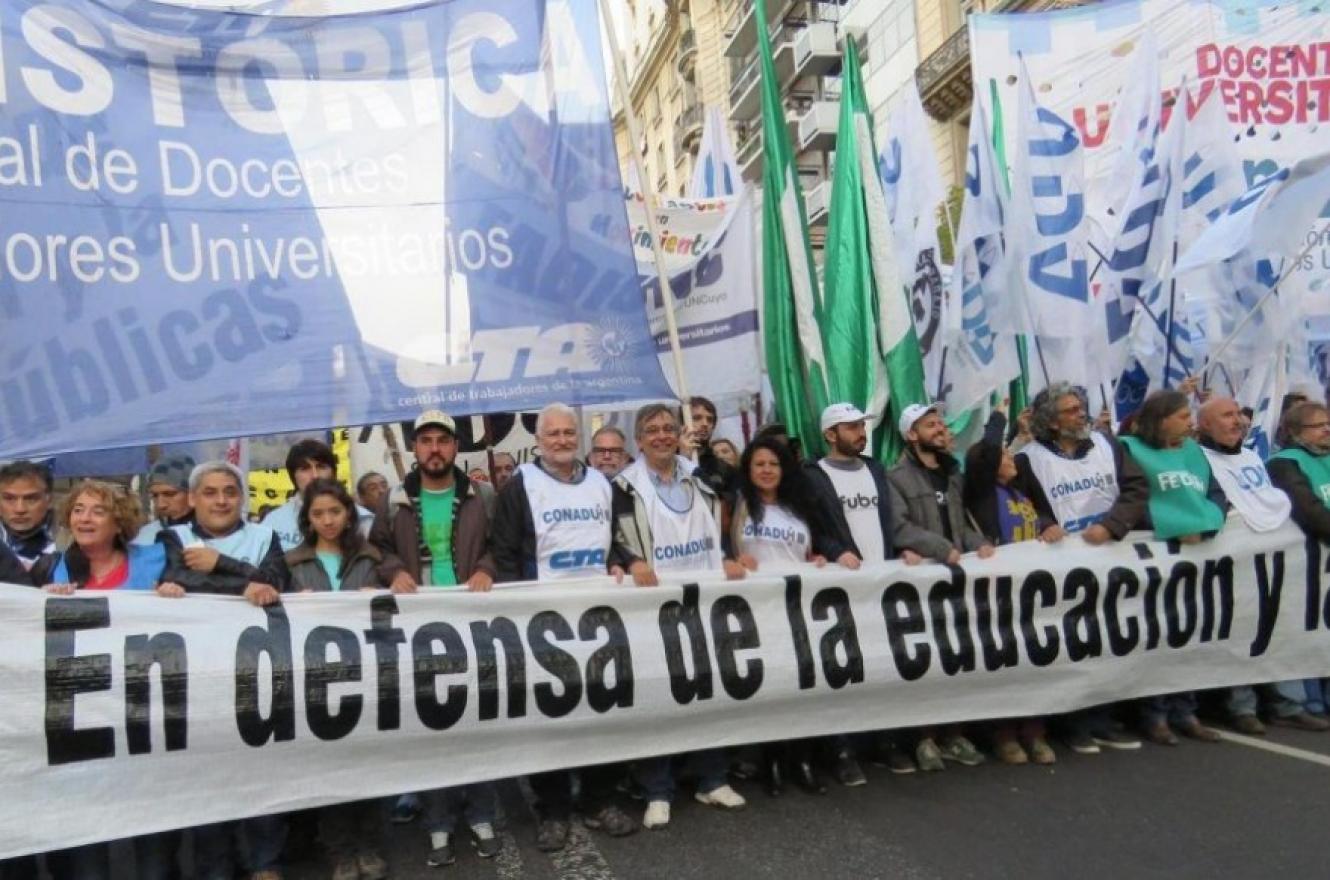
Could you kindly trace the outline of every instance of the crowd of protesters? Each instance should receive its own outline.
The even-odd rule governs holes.
[[[246,518],[245,475],[228,462],[164,458],[145,477],[154,515],[145,525],[137,498],[118,484],[85,480],[72,488],[55,511],[51,475],[43,465],[19,461],[0,468],[0,582],[30,584],[61,595],[77,590],[154,590],[166,600],[196,593],[237,595],[259,606],[277,603],[288,592],[455,589],[487,593],[495,583],[609,575],[624,586],[653,587],[661,574],[711,572],[732,580],[806,564],[854,569],[886,560],[955,563],[970,552],[983,559],[1023,541],[1110,543],[1140,528],[1185,544],[1212,540],[1236,517],[1254,531],[1271,531],[1290,519],[1316,540],[1330,541],[1330,414],[1322,403],[1292,400],[1281,419],[1281,449],[1267,461],[1243,446],[1250,420],[1232,399],[1165,390],[1151,394],[1120,437],[1094,421],[1083,389],[1054,383],[1012,422],[1000,406],[962,458],[940,407],[916,404],[878,431],[898,430],[907,450],[891,467],[867,454],[869,418],[850,404],[832,404],[820,417],[826,457],[809,462],[780,425],[767,425],[744,449],[716,436],[717,408],[703,397],[690,400],[687,430],[677,409],[660,403],[641,408],[633,424],[634,460],[624,431],[605,426],[584,440],[576,412],[557,403],[540,412],[536,425],[537,455],[526,464],[500,453],[490,471],[459,468],[456,423],[446,412],[428,411],[416,418],[410,444],[416,464],[395,489],[378,473],[361,477],[354,497],[334,477],[338,459],[320,440],[303,440],[291,448],[286,464],[297,493],[258,524]],[[775,796],[791,781],[810,793],[866,784],[865,761],[902,774],[977,765],[991,755],[1006,764],[1054,764],[1059,743],[1076,754],[1179,745],[1179,736],[1214,743],[1218,732],[1200,721],[1196,693],[1177,693],[1070,713],[762,744],[741,760],[721,748],[535,774],[536,846],[550,853],[566,847],[574,814],[590,828],[617,836],[666,827],[683,780],[697,802],[719,810],[740,810],[748,802],[731,780],[752,777]],[[388,821],[421,821],[432,868],[453,864],[464,840],[484,859],[499,854],[494,781],[325,807],[311,814],[266,816],[133,839],[136,878],[179,877],[182,842],[192,836],[193,877],[278,879],[296,829],[313,827],[337,880],[388,877],[382,835]],[[1325,679],[1234,686],[1220,700],[1233,729],[1259,736],[1267,723],[1327,731]],[[41,856],[53,878],[109,878],[110,845],[94,844]],[[37,857],[0,863],[0,878],[37,876]],[[625,792],[645,804],[633,812]]]

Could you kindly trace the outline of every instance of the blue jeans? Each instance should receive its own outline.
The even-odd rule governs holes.
[[[1195,692],[1182,692],[1174,694],[1161,695],[1148,698],[1144,703],[1143,712],[1147,726],[1154,726],[1162,722],[1177,725],[1186,725],[1196,720],[1198,701]]]
[[[237,860],[247,872],[279,869],[281,856],[286,836],[286,823],[284,814],[274,814],[236,821],[203,826],[194,829],[196,876],[205,880],[233,880]]]
[[[479,824],[494,824],[497,812],[497,789],[493,781],[439,789],[423,793],[425,808],[425,825],[428,832],[453,833],[459,819],[464,819],[467,826],[472,827]]]
[[[698,793],[709,793],[727,784],[728,757],[723,749],[708,749],[677,756],[662,756],[638,762],[638,777],[646,792],[648,800],[672,802],[676,789],[673,762],[677,759],[681,760],[686,771],[698,777]]]
[[[1327,697],[1323,679],[1307,679],[1276,683],[1274,687],[1280,697],[1298,706],[1299,710],[1318,715],[1327,715]],[[1297,712],[1289,712],[1290,715]]]
[[[1302,705],[1285,697],[1280,691],[1280,685],[1246,685],[1230,688],[1225,699],[1226,709],[1231,716],[1236,717],[1247,715],[1253,716],[1257,714],[1260,702],[1259,697],[1264,697],[1271,712],[1278,717],[1289,717],[1302,711]],[[1294,682],[1286,684],[1296,685],[1301,683]]]

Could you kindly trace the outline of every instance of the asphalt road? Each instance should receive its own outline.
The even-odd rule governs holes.
[[[1330,781],[1330,735],[1274,729],[1266,738],[1232,738],[1220,744],[1184,743],[1175,748],[1146,745],[1140,751],[1081,757],[1061,748],[1055,767],[1007,767],[992,762],[970,769],[953,766],[941,773],[899,776],[868,766],[869,785],[849,790],[833,784],[827,796],[811,796],[791,787],[781,798],[771,798],[756,781],[735,784],[751,800],[746,810],[726,814],[679,797],[670,828],[616,840],[576,825],[571,846],[550,857],[534,848],[534,821],[525,792],[512,780],[501,785],[503,853],[493,861],[482,861],[464,844],[454,867],[426,868],[427,841],[419,823],[392,828],[387,851],[396,880],[440,878],[499,880],[665,880],[719,878],[892,878],[896,880],[952,880],[956,878],[1250,878],[1327,876],[1325,814]],[[288,868],[290,880],[328,878],[329,866],[317,858]],[[120,878],[133,876],[127,859],[117,859]]]
[[[770,798],[758,783],[735,784],[751,801],[744,811],[725,813],[679,798],[669,829],[616,839],[577,827],[573,847],[553,858],[534,850],[534,821],[516,784],[503,786],[505,850],[495,863],[483,862],[464,846],[454,867],[438,870],[425,868],[426,842],[418,826],[399,827],[389,836],[394,878],[558,878],[562,880],[749,878],[893,878],[899,880],[970,878],[1250,878],[1327,876],[1324,816],[1330,790],[1330,735],[1278,730],[1257,741],[1262,745],[1287,746],[1296,752],[1282,755],[1234,740],[1212,745],[1187,741],[1175,748],[1146,745],[1139,752],[1080,757],[1062,749],[1059,763],[1051,768],[1001,766],[992,761],[975,769],[951,766],[943,773],[897,776],[869,767],[869,785],[851,790],[834,785],[820,798],[791,788],[780,798]],[[290,872],[299,879],[328,876],[324,865]]]

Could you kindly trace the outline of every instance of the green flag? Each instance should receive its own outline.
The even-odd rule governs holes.
[[[898,458],[905,444],[897,429],[899,414],[910,404],[927,401],[921,352],[909,311],[908,296],[896,264],[886,199],[878,172],[871,119],[865,97],[856,43],[846,40],[835,170],[825,257],[826,300],[823,327],[831,389],[836,400],[854,403],[878,421],[874,434],[876,455],[889,465]]]
[[[818,327],[822,310],[810,243],[807,236],[808,224],[767,30],[764,0],[755,0],[762,90],[763,188],[762,240],[763,244],[764,338],[766,365],[778,410],[791,435],[799,438],[810,456],[821,454],[823,444],[819,428],[820,411],[827,405],[826,360]]]
[[[993,120],[992,140],[998,167],[1002,174],[1004,188],[1010,195],[1010,184],[1005,149],[1005,139],[1001,101],[995,79],[989,80]],[[1010,406],[1009,411],[1013,419],[1028,406],[1028,359],[1027,342],[1024,335],[1018,335],[1016,340],[1021,370],[1020,376],[1010,383]]]

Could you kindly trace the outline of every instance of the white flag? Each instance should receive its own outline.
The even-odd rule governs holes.
[[[696,198],[710,198],[737,194],[743,187],[742,178],[724,116],[717,107],[708,107],[691,185],[691,197]]]

